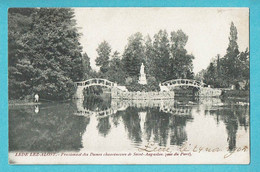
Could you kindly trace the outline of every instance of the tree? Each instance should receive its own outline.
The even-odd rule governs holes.
[[[111,51],[111,47],[108,42],[104,41],[100,44],[99,45],[97,49],[98,57],[96,59],[96,65],[100,67],[100,71],[103,73],[106,73],[108,69],[110,55]]]
[[[207,71],[204,75],[204,82],[209,85],[215,85],[216,77],[216,68],[213,63],[212,61],[207,69]]]
[[[85,79],[89,78],[91,70],[92,70],[90,64],[90,59],[87,54],[88,53],[84,53],[82,57],[83,69],[83,79]]]
[[[239,72],[239,81],[241,82],[245,82],[245,86],[244,89],[248,90],[249,88],[249,80],[250,76],[249,61],[250,63],[249,58],[249,54],[248,47],[245,51],[240,53],[238,57],[238,65],[237,63],[239,70],[236,72]]]
[[[250,73],[248,72],[250,72],[249,67],[249,52],[248,48],[244,51],[246,52],[241,52],[239,55],[238,60],[239,58],[239,68],[241,73],[240,75],[242,79],[243,77],[243,79],[248,81],[249,82]]]
[[[237,36],[237,30],[233,22],[231,22],[230,30],[229,43],[226,54],[223,59],[223,71],[226,76],[227,76],[226,81],[228,84],[228,85],[237,83],[236,78],[238,78],[238,74],[237,71],[239,70],[238,65],[238,57],[239,53],[237,41],[238,37]]]
[[[112,56],[112,59],[119,59],[120,61],[120,53],[117,51],[115,51]]]
[[[28,82],[26,77],[27,75],[31,75],[33,73],[33,69],[30,63],[27,59],[23,60],[21,54],[20,56],[19,52],[21,48],[22,50],[23,46],[19,45],[20,38],[25,34],[26,34],[31,31],[30,30],[32,25],[32,14],[36,11],[32,8],[23,8],[23,10],[22,10],[18,8],[10,8],[8,11],[8,67],[8,77],[9,97],[10,99],[15,98],[19,98],[24,96],[27,95],[30,88],[30,86]]]
[[[195,80],[202,81],[204,80],[204,76],[206,72],[206,69],[203,69],[197,73],[194,78]]]
[[[109,63],[109,70],[107,72],[106,78],[109,78],[107,79],[113,82],[115,82],[119,84],[124,84],[125,82],[125,73],[122,62],[120,59],[121,58],[116,57],[112,59],[111,60]]]
[[[137,77],[139,75],[141,63],[144,62],[144,53],[143,38],[142,34],[138,32],[139,33],[137,33],[133,35],[128,38],[128,43],[124,51],[123,56],[123,62],[125,73],[128,75],[126,76],[135,77],[133,76]]]
[[[148,35],[145,39],[145,45],[144,49],[145,59],[145,63],[146,69],[148,76],[155,76],[156,72],[157,72],[155,60],[153,44],[151,37]]]
[[[107,70],[106,75],[105,77],[109,80],[113,82],[119,83],[120,84],[124,84],[125,82],[125,72],[123,68],[123,64],[120,58],[119,53],[118,51],[115,51],[112,56],[112,58],[109,62],[108,72]]]
[[[72,96],[74,92],[74,81],[82,80],[83,72],[82,57],[81,53],[82,49],[79,42],[80,35],[77,30],[73,10],[68,8],[42,8],[38,9],[34,9],[30,16],[31,19],[30,26],[24,28],[28,32],[21,33],[19,38],[14,41],[17,45],[15,49],[10,49],[9,59],[11,59],[10,65],[14,68],[10,68],[9,75],[12,83],[16,78],[19,83],[10,89],[10,95],[13,95],[12,98],[19,98],[28,94],[34,94],[36,91],[42,98],[51,99],[66,99]],[[15,95],[11,93],[20,89],[18,85],[23,85],[23,89],[20,91],[21,95]],[[14,32],[16,32],[16,27],[10,26]],[[10,11],[9,16],[13,15]],[[15,57],[11,55],[15,53]]]
[[[237,41],[238,37],[237,34],[237,30],[233,22],[232,21],[230,28],[229,44],[226,53],[222,59],[219,54],[217,56],[209,66],[206,71],[204,75],[204,80],[207,84],[211,84],[215,87],[230,87],[231,85],[235,85],[237,89],[249,89],[249,52],[247,48],[244,52],[239,52],[238,47]],[[240,84],[245,85],[241,87],[242,86]]]
[[[202,75],[203,82],[209,85],[211,85],[216,88],[223,88],[228,87],[226,83],[226,77],[223,73],[223,58],[220,58],[220,56],[218,53],[217,56],[211,60],[210,64],[206,70],[203,70],[201,72],[203,71],[203,76]]]
[[[193,73],[193,65],[192,61],[194,58],[194,56],[192,55],[187,54],[187,49],[186,51],[185,46],[188,40],[188,36],[181,30],[176,31],[178,32],[171,32],[171,36],[170,38],[171,42],[170,53],[171,51],[170,68],[170,76],[172,76],[172,78],[185,78],[192,79],[194,74]]]
[[[160,81],[161,82],[170,79],[169,76],[169,72],[170,66],[169,64],[170,54],[169,50],[170,46],[167,32],[165,31],[167,30],[161,30],[156,34],[154,36],[153,48],[154,52],[154,64],[156,64],[156,66],[155,71],[156,69],[155,75],[156,79]]]

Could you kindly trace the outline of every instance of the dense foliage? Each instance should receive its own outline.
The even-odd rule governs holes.
[[[125,84],[126,88],[130,91],[136,91],[134,92],[139,91],[143,92],[154,91],[159,91],[159,84],[154,77],[148,77],[147,80],[147,85],[143,85],[138,83],[138,79],[137,77],[131,78],[133,77],[128,77]]]
[[[143,41],[143,37],[141,33],[137,33],[129,37],[128,42],[128,44],[127,44],[123,54],[123,63],[125,71],[128,77],[129,76],[138,76],[138,75],[140,71],[140,67],[144,57],[144,50]]]
[[[100,76],[106,78],[111,81],[127,86],[131,90],[158,90],[158,84],[161,82],[172,79],[183,78],[193,78],[193,67],[192,60],[194,59],[193,55],[187,53],[185,46],[188,40],[188,36],[181,30],[171,32],[169,39],[168,33],[164,30],[160,30],[152,39],[149,35],[144,38],[142,34],[138,32],[130,36],[127,44],[121,57],[117,51],[110,55],[111,47],[106,41],[102,42],[97,49],[98,55],[96,62],[97,66],[100,66]],[[145,71],[148,82],[148,86],[141,86],[138,83],[138,78],[140,74],[140,67],[143,62],[145,66]],[[103,70],[105,65],[105,70]]]
[[[23,99],[38,93],[41,98],[54,100],[67,99],[71,97],[75,93],[74,82],[98,77],[107,79],[120,85],[125,85],[129,90],[136,91],[153,91],[158,90],[159,83],[172,79],[185,78],[194,79],[193,66],[192,62],[195,56],[188,53],[185,47],[189,37],[181,30],[173,31],[168,34],[166,30],[160,30],[151,38],[149,35],[145,37],[139,32],[130,36],[122,54],[116,51],[112,52],[110,44],[106,41],[101,42],[96,49],[98,55],[96,59],[96,65],[100,67],[100,72],[92,71],[90,63],[90,58],[87,54],[82,52],[82,48],[79,42],[80,37],[74,16],[73,10],[69,8],[10,8],[8,15],[8,53],[9,99]],[[247,48],[244,52],[239,52],[237,41],[237,30],[234,24],[231,23],[229,40],[229,44],[226,53],[223,58],[218,55],[213,59],[207,69],[203,70],[196,75],[196,79],[202,80],[207,84],[217,87],[229,87],[234,84],[237,88],[249,89],[249,52]],[[144,86],[138,84],[138,80],[140,73],[140,66],[144,63],[148,85]],[[93,87],[87,91],[92,93],[99,92],[100,88]]]
[[[9,9],[8,22],[9,38],[8,42],[9,76],[9,99],[16,99],[22,98],[37,93],[43,98],[50,99],[66,99],[71,97],[74,92],[73,82],[76,81],[81,80],[83,76],[82,54],[82,48],[79,42],[80,35],[77,29],[75,20],[73,19],[74,13],[72,9],[66,8],[37,8],[20,9],[13,8]]]
[[[214,87],[230,87],[234,85],[236,89],[243,89],[248,90],[249,88],[249,52],[247,48],[244,52],[239,52],[237,41],[238,37],[237,34],[237,30],[233,22],[232,21],[230,28],[229,44],[226,53],[222,58],[218,54],[212,61],[206,70],[202,70],[197,76],[197,78],[199,78],[205,82],[205,83],[213,86]]]
[[[107,72],[109,63],[109,59],[111,51],[111,48],[109,44],[107,43],[109,42],[104,41],[100,44],[99,45],[97,49],[98,57],[96,59],[96,65],[100,67],[100,71],[103,73]]]

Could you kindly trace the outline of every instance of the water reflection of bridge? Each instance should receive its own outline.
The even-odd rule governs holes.
[[[90,115],[94,115],[98,117],[98,118],[102,118],[115,114],[119,111],[124,111],[129,107],[133,107],[145,109],[143,108],[159,108],[160,113],[161,112],[168,113],[175,115],[190,115],[191,113],[191,108],[190,106],[186,106],[176,105],[174,101],[175,100],[124,100],[112,99],[110,108],[102,110],[98,109],[92,110],[84,108],[82,99],[78,99],[77,102],[77,110],[76,115],[89,117]]]

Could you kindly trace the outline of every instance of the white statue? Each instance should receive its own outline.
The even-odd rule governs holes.
[[[144,71],[144,67],[143,62],[140,69],[140,74],[145,74]]]
[[[140,74],[138,83],[144,85],[146,85],[147,84],[146,75],[144,71],[144,64],[142,63],[140,70]]]

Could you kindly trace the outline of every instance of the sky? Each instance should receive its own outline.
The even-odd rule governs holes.
[[[240,51],[244,51],[247,47],[249,48],[249,8],[120,8],[74,8],[75,12],[75,17],[79,31],[82,35],[80,41],[83,47],[83,52],[86,52],[90,58],[91,67],[96,70],[99,68],[95,65],[95,60],[97,56],[96,50],[99,44],[105,40],[111,45],[112,52],[117,51],[122,55],[127,44],[128,37],[137,32],[142,33],[144,37],[149,34],[152,38],[161,29],[167,31],[169,36],[171,31],[176,31],[180,29],[188,36],[188,41],[185,47],[189,54],[193,54],[195,58],[193,61],[194,71],[196,73],[202,69],[206,69],[212,59],[218,54],[224,57],[229,41],[230,25],[233,20],[238,32],[238,45]]]

